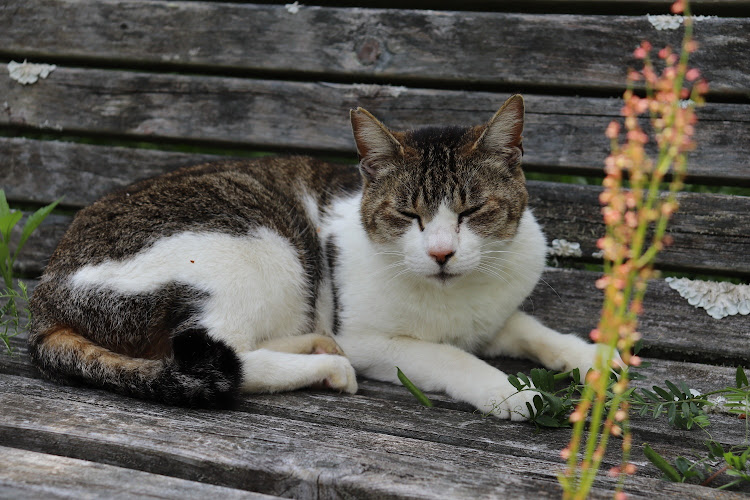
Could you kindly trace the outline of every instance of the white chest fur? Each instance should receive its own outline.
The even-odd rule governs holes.
[[[544,237],[530,210],[525,212],[515,238],[508,242],[485,242],[482,246],[482,261],[474,271],[446,282],[410,273],[399,263],[404,257],[387,249],[379,248],[370,241],[360,223],[358,213],[359,199],[355,197],[337,202],[324,228],[323,238],[333,234],[339,251],[336,271],[340,308],[340,335],[379,335],[391,337],[404,336],[437,343],[447,343],[473,352],[494,336],[536,285],[544,265],[545,247]]]

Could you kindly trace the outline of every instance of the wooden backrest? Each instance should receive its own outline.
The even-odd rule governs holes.
[[[635,63],[631,51],[645,38],[656,47],[679,44],[683,29],[668,29],[675,19],[647,16],[647,12],[667,15],[669,1],[592,3],[567,1],[500,3],[479,0],[449,7],[468,10],[420,10],[416,0],[391,8],[368,8],[150,0],[26,0],[0,5],[0,51],[5,59],[57,65],[47,77],[26,86],[6,75],[0,77],[0,179],[10,202],[29,209],[65,195],[63,211],[51,216],[29,242],[17,265],[22,276],[37,277],[74,211],[112,189],[141,178],[221,155],[248,156],[265,152],[307,153],[356,161],[347,110],[361,105],[394,129],[430,124],[476,124],[486,121],[512,92],[526,96],[525,167],[530,176],[531,203],[549,238],[581,243],[582,256],[564,260],[571,269],[551,273],[549,280],[564,298],[538,309],[559,327],[586,331],[598,313],[596,290],[576,297],[576,288],[592,288],[594,274],[580,269],[597,261],[595,243],[603,231],[598,200],[599,186],[563,182],[600,178],[609,144],[602,131],[619,114],[626,70]],[[694,191],[680,194],[680,210],[669,229],[675,241],[659,258],[660,267],[672,271],[750,279],[750,75],[750,1],[718,2],[694,1],[696,11],[710,16],[696,20],[695,36],[701,48],[692,61],[711,82],[710,102],[698,112],[697,149],[690,157],[690,184],[729,187],[741,195]],[[705,333],[721,333],[725,339],[713,356],[733,360],[750,356],[745,347],[750,335],[740,316],[712,323],[703,312],[685,304],[662,284],[656,285],[655,307],[670,300],[670,308],[651,320],[658,332],[649,341],[666,352],[675,347],[662,331],[689,331],[683,345],[698,342]],[[551,295],[542,287],[537,296]]]

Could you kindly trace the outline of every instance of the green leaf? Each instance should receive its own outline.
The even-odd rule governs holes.
[[[684,399],[687,395],[691,394],[687,390],[687,394],[683,394],[683,393],[675,384],[668,380],[667,381],[666,379],[665,384],[669,389],[674,397],[676,397],[679,399]]]
[[[10,209],[3,189],[0,189],[0,217],[2,217],[9,214],[10,213]]]
[[[677,470],[647,444],[644,444],[643,449],[644,454],[648,460],[664,473],[669,480],[675,482],[682,482],[682,477]]]
[[[520,392],[523,388],[523,385],[517,377],[513,375],[509,375],[508,378],[509,383]]]
[[[530,387],[533,385],[532,384],[528,376],[521,372],[520,371],[517,375],[519,379],[523,382],[526,387]]]
[[[23,216],[23,213],[19,211],[14,211],[0,217],[0,234],[6,246],[9,246],[10,240],[10,235],[13,228]]]
[[[686,459],[685,458],[680,456],[675,461],[675,465],[682,475],[685,476],[688,471],[689,471],[692,464]]]
[[[567,420],[561,422],[554,418],[548,415],[542,414],[534,417],[534,422],[541,426],[554,428],[567,427],[568,425]]]
[[[647,397],[653,401],[659,404],[662,400],[653,392],[646,389],[641,389],[642,393]]]
[[[665,390],[664,389],[657,386],[652,386],[653,389],[660,397],[669,402],[674,401],[674,397],[670,395],[670,393]]]
[[[541,372],[543,370],[535,368],[531,370],[530,374],[531,380],[533,384],[536,388],[541,388],[544,384],[543,377],[546,381],[546,379]]]
[[[432,407],[434,406],[430,399],[410,381],[400,369],[397,367],[397,376],[401,382],[415,397],[421,404],[427,407]]]
[[[535,408],[536,408],[536,410],[535,414],[537,414],[541,413],[544,405],[542,398],[539,394],[538,394],[534,396],[532,400]]]
[[[706,446],[707,446],[710,452],[710,456],[716,458],[723,457],[724,451],[721,445],[715,441],[710,440],[705,442]]]
[[[739,388],[750,385],[747,377],[742,366],[738,366],[737,368],[736,377],[736,384],[737,388]]]
[[[59,203],[63,199],[59,197],[59,199],[50,204],[35,211],[27,220],[23,228],[20,240],[13,257],[14,261],[16,259],[22,247],[30,236]]]

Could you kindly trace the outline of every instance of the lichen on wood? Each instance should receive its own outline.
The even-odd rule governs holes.
[[[717,282],[668,277],[665,281],[692,305],[696,307],[704,308],[710,316],[716,319],[721,319],[727,316],[739,314],[746,315],[750,313],[750,285],[739,285],[726,282]]]

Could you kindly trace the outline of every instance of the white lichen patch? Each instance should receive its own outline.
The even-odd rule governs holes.
[[[407,91],[407,88],[403,86],[396,86],[373,84],[354,84],[349,87],[355,92],[348,92],[347,97],[361,98],[362,97],[372,98],[377,97],[392,97],[396,98]]]
[[[40,64],[28,63],[26,59],[22,64],[15,61],[9,62],[7,66],[8,68],[10,78],[24,85],[36,83],[40,78],[44,79],[48,77],[50,73],[56,69],[56,65]]]
[[[604,252],[603,250],[599,250],[591,253],[591,257],[598,259],[603,259],[604,257]]]
[[[298,13],[301,6],[298,1],[296,1],[290,4],[285,4],[286,11],[290,13],[290,14],[294,14]]]
[[[750,285],[738,285],[726,282],[716,282],[696,280],[692,280],[685,278],[670,278],[665,280],[671,288],[679,292],[682,297],[688,300],[688,303],[696,307],[704,308],[711,317],[718,319],[737,314],[746,315],[750,313]]]
[[[548,249],[548,253],[553,256],[566,257],[582,257],[582,251],[579,243],[575,242],[570,242],[564,239],[553,239],[551,245]]]
[[[653,15],[647,14],[647,19],[656,30],[674,30],[680,27],[684,21],[684,16],[676,15]],[[714,18],[718,16],[700,16],[693,16],[693,21],[696,22]]]

